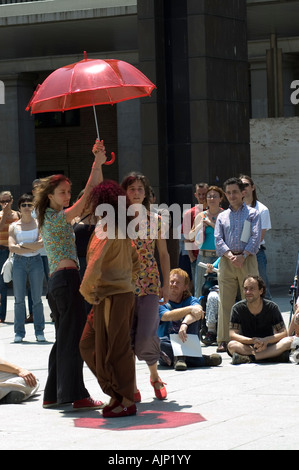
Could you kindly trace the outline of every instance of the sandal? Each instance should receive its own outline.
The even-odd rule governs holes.
[[[163,400],[167,397],[167,392],[165,387],[166,383],[163,382],[160,377],[159,377],[157,381],[155,381],[153,382],[150,378],[150,382],[154,389],[156,398]],[[163,385],[164,386],[159,389],[157,389],[155,385],[158,383]]]

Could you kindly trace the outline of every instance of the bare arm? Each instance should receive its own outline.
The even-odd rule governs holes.
[[[11,373],[23,378],[26,383],[27,384],[32,387],[36,385],[36,379],[34,375],[29,371],[13,364],[6,361],[0,358],[0,371],[5,372]]]
[[[180,308],[174,309],[170,311],[165,312],[161,318],[161,321],[175,321],[184,320],[188,325],[194,322],[203,318],[204,316],[204,312],[202,308],[199,304],[194,304],[196,305],[192,305]]]
[[[24,243],[22,246],[18,244],[15,237],[14,228],[11,224],[9,227],[8,235],[8,244],[10,252],[13,253],[19,254],[21,255],[27,253],[33,253],[42,248],[43,247],[43,243],[40,237],[39,238],[36,242],[28,243]]]
[[[106,160],[106,153],[105,148],[102,140],[100,143],[97,139],[93,147],[92,151],[95,157],[94,163],[93,163],[88,181],[85,187],[84,192],[81,198],[72,206],[65,210],[66,218],[67,222],[71,223],[74,218],[81,215],[84,209],[87,200],[93,188],[103,181],[103,177],[102,166]]]
[[[236,329],[230,329],[229,333],[230,339],[230,340],[239,342],[240,343],[247,345],[252,345],[253,343],[253,338],[242,335],[238,332],[240,331]]]

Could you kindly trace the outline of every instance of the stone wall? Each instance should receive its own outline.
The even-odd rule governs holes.
[[[256,185],[258,198],[263,203],[269,208],[271,217],[272,229],[267,233],[265,238],[267,247],[268,269],[269,280],[272,285],[291,285],[293,281],[295,272],[299,247],[299,221],[298,198],[299,165],[298,164],[299,118],[252,119],[250,124],[251,142],[251,175]]]

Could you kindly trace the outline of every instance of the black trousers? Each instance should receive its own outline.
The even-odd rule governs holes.
[[[83,379],[83,361],[80,354],[79,348],[79,344],[86,321],[86,312],[84,304],[84,300],[79,291],[80,283],[80,278],[79,271],[75,269],[63,269],[57,271],[50,276],[48,286],[48,300],[51,311],[55,321],[55,331],[56,335],[55,342],[50,352],[48,370],[48,376],[44,393],[44,401],[51,401],[59,403],[68,403],[88,397],[89,393],[85,387]]]

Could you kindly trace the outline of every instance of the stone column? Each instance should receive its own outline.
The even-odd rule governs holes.
[[[154,185],[160,188],[160,202],[194,203],[193,196],[195,183],[202,181],[222,185],[225,179],[243,172],[250,173],[249,120],[249,101],[248,80],[246,4],[243,0],[217,1],[196,0],[138,0],[139,48],[140,69],[157,85],[157,91],[153,93],[152,98],[142,100],[141,109],[142,155],[142,168]]]
[[[21,194],[31,190],[31,184],[36,175],[35,141],[34,124],[34,118],[25,109],[31,97],[34,90],[32,74],[18,74],[7,76],[1,76],[0,79],[4,85],[5,103],[0,105],[0,119],[1,123],[0,148],[0,157],[2,164],[0,174],[0,190],[8,189],[12,192],[16,201]]]

